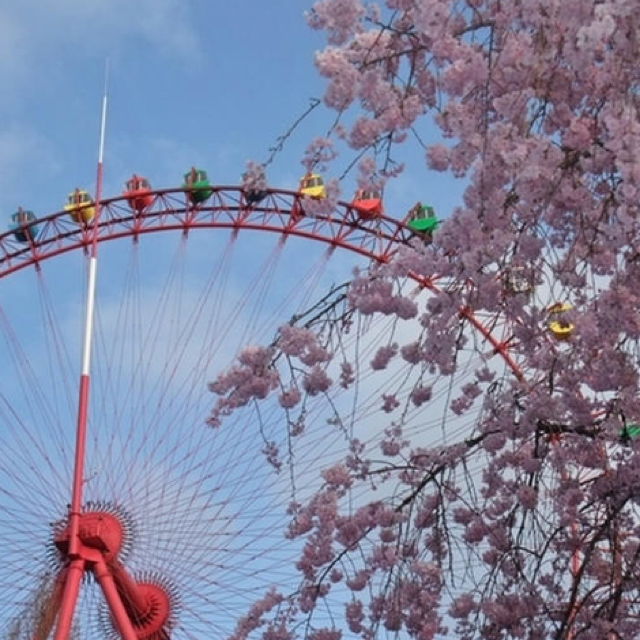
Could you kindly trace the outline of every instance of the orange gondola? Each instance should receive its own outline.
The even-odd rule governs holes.
[[[153,196],[151,192],[151,187],[148,180],[144,177],[134,174],[126,183],[123,193],[132,209],[138,213],[150,206],[153,201]]]

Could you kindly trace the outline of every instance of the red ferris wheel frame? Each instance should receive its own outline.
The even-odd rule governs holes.
[[[98,242],[125,237],[137,238],[143,234],[164,230],[177,230],[185,233],[198,228],[217,228],[234,230],[260,230],[312,239],[355,252],[378,262],[387,262],[399,244],[406,244],[415,234],[397,220],[382,216],[374,221],[362,220],[356,208],[340,201],[329,215],[308,216],[301,213],[309,199],[293,191],[269,190],[259,204],[249,204],[242,189],[234,186],[211,187],[212,193],[203,203],[190,203],[187,189],[169,189],[152,191],[152,204],[141,211],[136,211],[131,208],[125,195],[101,201],[97,237]],[[38,264],[45,259],[79,248],[89,249],[93,236],[93,222],[76,224],[66,210],[38,219],[39,233],[26,244],[14,239],[14,230],[0,234],[0,278],[25,267]]]
[[[152,203],[141,210],[132,209],[125,195],[98,202],[99,217],[96,223],[74,223],[67,211],[60,211],[37,221],[39,229],[37,234],[26,233],[27,243],[20,242],[14,237],[15,230],[0,234],[0,279],[33,265],[38,270],[44,260],[78,249],[89,253],[94,243],[128,237],[138,240],[141,235],[162,231],[180,231],[186,235],[194,229],[256,230],[310,239],[353,252],[380,264],[388,263],[401,245],[407,245],[416,234],[399,221],[388,217],[363,219],[355,206],[340,201],[326,213],[304,215],[309,200],[295,191],[268,190],[259,203],[249,203],[241,186],[213,186],[209,197],[201,203],[192,202],[187,188],[151,191]],[[39,627],[33,640],[48,637],[58,617],[55,640],[66,640],[82,578],[86,571],[91,571],[102,588],[114,624],[123,640],[168,640],[166,625],[171,615],[169,598],[160,586],[135,582],[116,558],[123,538],[118,520],[109,513],[89,512],[82,515],[75,527],[65,527],[56,533],[55,545],[70,560],[56,580],[50,603],[50,611]],[[498,340],[468,306],[458,312],[505,361],[515,375],[521,379],[520,369],[508,350],[505,342]],[[422,287],[438,292],[437,277],[411,273],[412,278]],[[76,551],[67,554],[72,545]]]
[[[181,231],[186,234],[193,229],[257,230],[310,239],[353,252],[380,264],[389,262],[400,245],[407,245],[416,234],[399,220],[385,216],[374,219],[363,219],[355,206],[345,202],[338,202],[329,214],[309,216],[300,214],[309,199],[294,191],[270,189],[259,204],[249,204],[242,188],[237,186],[213,186],[211,196],[201,203],[191,203],[188,188],[153,190],[151,204],[140,212],[131,208],[125,195],[101,201],[97,237],[98,243],[131,236],[136,242],[141,235],[166,230]],[[93,239],[93,226],[91,222],[79,225],[71,220],[68,212],[60,211],[39,220],[40,229],[35,239],[30,237],[27,245],[15,240],[13,230],[0,234],[0,278],[30,266],[38,267],[43,260],[80,248],[88,252]],[[472,308],[464,307],[459,312],[506,362],[513,373],[520,378],[522,373],[503,342],[498,340],[474,314]],[[410,274],[420,285],[438,293],[437,276]]]

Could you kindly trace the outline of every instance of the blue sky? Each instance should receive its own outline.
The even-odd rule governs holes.
[[[19,204],[42,215],[59,209],[68,191],[78,185],[93,190],[104,60],[110,59],[110,99],[105,160],[105,196],[120,192],[123,181],[134,171],[147,175],[155,187],[178,186],[183,172],[193,163],[204,166],[216,184],[236,184],[247,159],[265,160],[270,146],[308,106],[310,98],[321,97],[324,85],[313,67],[314,52],[324,46],[323,36],[307,28],[303,13],[310,3],[285,0],[226,2],[219,0],[144,0],[133,3],[123,0],[72,0],[19,2],[14,0],[0,7],[0,197],[0,209],[7,217]],[[413,169],[388,188],[389,214],[401,216],[418,198],[432,202],[444,215],[451,206],[455,184],[433,173],[433,189],[429,189],[421,151],[414,149],[408,154]],[[310,138],[326,131],[334,115],[321,107],[307,119],[269,169],[268,179],[273,186],[293,188],[301,172],[300,159]],[[347,153],[337,161],[334,172],[339,174],[352,157]],[[343,185],[347,200],[353,192],[353,177]]]
[[[94,184],[99,115],[105,57],[110,59],[110,99],[105,160],[105,195],[112,195],[133,170],[147,175],[155,186],[178,186],[183,172],[194,162],[205,166],[216,184],[237,184],[247,158],[264,159],[271,144],[307,106],[310,97],[320,95],[322,86],[312,67],[313,51],[322,45],[320,35],[307,29],[302,14],[303,5],[284,0],[238,4],[216,1],[182,2],[163,0],[132,3],[110,1],[86,3],[67,0],[54,4],[40,0],[28,3],[15,2],[0,9],[1,82],[3,89],[0,104],[0,206],[8,214],[18,203],[40,212],[58,210],[69,188]],[[297,135],[274,168],[273,178],[292,186],[300,171],[298,161],[315,125],[321,130],[324,118],[317,117]]]
[[[313,50],[321,45],[320,37],[305,28],[301,7],[284,0],[267,3],[183,2],[163,0],[132,3],[107,1],[87,3],[66,0],[53,4],[40,0],[28,3],[15,2],[0,9],[1,63],[0,142],[1,208],[9,211],[18,204],[48,212],[58,209],[67,191],[76,185],[93,186],[104,59],[109,56],[111,69],[107,144],[105,157],[106,195],[118,191],[123,180],[133,171],[146,174],[156,186],[178,185],[182,172],[192,163],[205,165],[216,183],[236,183],[248,157],[263,158],[269,145],[307,105],[310,96],[319,94],[321,87],[311,67]],[[295,164],[291,169],[282,164],[281,175],[297,176],[299,169]],[[298,138],[298,152],[305,144]]]

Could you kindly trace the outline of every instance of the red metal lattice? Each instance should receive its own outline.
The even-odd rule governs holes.
[[[248,205],[244,191],[239,186],[214,186],[210,197],[203,203],[191,203],[187,197],[188,189],[166,189],[153,191],[151,205],[141,212],[133,211],[125,195],[103,200],[97,238],[98,242],[130,237],[136,240],[140,235],[154,232],[176,230],[188,233],[191,229],[214,228],[234,230],[256,230],[311,239],[348,250],[380,263],[387,263],[400,245],[406,244],[416,235],[398,220],[384,216],[376,219],[362,219],[357,209],[348,203],[338,202],[328,215],[307,216],[294,213],[304,209],[306,198],[297,192],[282,190],[268,190],[265,198],[258,204]],[[68,212],[60,211],[39,220],[40,229],[35,239],[26,244],[16,241],[13,230],[0,234],[0,278],[32,265],[37,267],[41,261],[80,248],[87,249],[92,242],[92,223],[78,225],[72,221]],[[504,342],[499,341],[485,325],[475,317],[468,307],[460,312],[481,334],[517,376],[522,377],[519,368],[507,350]],[[415,281],[434,291],[439,291],[432,278],[414,274]]]
[[[337,247],[344,248],[379,262],[387,262],[400,243],[405,245],[414,235],[398,220],[386,217],[362,221],[357,210],[348,203],[339,202],[328,215],[309,216],[291,214],[304,209],[305,198],[295,192],[270,190],[260,204],[249,206],[240,187],[214,186],[212,195],[203,203],[193,204],[188,201],[184,189],[154,190],[152,204],[140,213],[131,209],[125,196],[102,200],[100,221],[98,225],[98,242],[127,237],[137,238],[143,234],[166,230],[178,230],[187,233],[192,229],[207,228],[258,230],[312,239]],[[13,230],[0,234],[0,278],[31,265],[37,265],[45,259],[79,248],[88,249],[92,236],[92,223],[79,225],[71,220],[68,212],[61,211],[40,219],[38,236],[28,243],[17,242]]]

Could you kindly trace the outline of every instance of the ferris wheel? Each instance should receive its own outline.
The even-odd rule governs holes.
[[[430,241],[434,231],[383,216],[380,193],[359,192],[352,202],[317,206],[327,196],[321,175],[305,175],[298,191],[213,185],[203,169],[190,168],[180,188],[153,189],[146,178],[134,174],[120,197],[101,198],[101,160],[96,199],[83,189],[72,190],[62,210],[42,218],[20,208],[12,218],[12,227],[0,237],[0,355],[4,380],[0,395],[0,541],[4,554],[0,575],[0,626],[12,640],[123,638],[127,640],[191,640],[215,633],[228,636],[256,599],[273,587],[293,593],[301,582],[295,563],[303,543],[285,537],[291,505],[305,499],[317,484],[320,470],[339,457],[356,431],[369,443],[383,440],[386,427],[372,416],[379,410],[379,382],[363,374],[358,394],[308,394],[297,417],[278,401],[252,402],[213,429],[205,425],[213,402],[206,383],[229,364],[245,344],[268,344],[278,326],[338,308],[345,296],[328,285],[349,279],[354,255],[365,265],[388,263],[403,244]],[[497,354],[513,374],[519,370],[508,348],[509,328],[494,317],[482,318],[466,307],[459,310],[459,322],[477,338],[455,383],[470,375],[472,360],[485,361]],[[379,346],[403,328],[384,318],[351,327],[339,340],[365,371]],[[446,417],[449,438],[465,433],[470,424],[451,418],[447,398],[453,379],[429,392],[442,399],[443,414],[428,424],[416,417],[412,428],[421,433],[438,431]],[[410,275],[417,292],[439,291],[438,279],[421,273]],[[406,371],[392,371],[385,384],[400,382]],[[96,286],[97,246],[100,250],[100,281]],[[341,407],[349,417],[348,425],[336,418]],[[90,395],[88,351],[93,348]],[[346,312],[333,321],[352,323]],[[83,361],[79,385],[76,362]]]
[[[0,317],[4,379],[0,402],[3,427],[0,453],[1,505],[0,536],[6,557],[0,572],[1,626],[14,631],[16,638],[65,638],[59,622],[65,614],[72,638],[191,639],[213,631],[227,634],[257,596],[274,584],[294,591],[299,578],[294,566],[301,545],[284,538],[288,503],[307,493],[344,443],[339,431],[327,431],[322,398],[309,400],[305,436],[294,447],[278,406],[268,403],[232,417],[217,430],[204,426],[212,401],[205,384],[248,342],[268,342],[277,326],[302,313],[326,293],[327,284],[348,276],[352,264],[343,257],[351,253],[381,264],[414,237],[412,231],[390,217],[363,218],[353,204],[339,203],[328,215],[300,215],[307,203],[304,193],[268,190],[253,202],[242,188],[188,183],[206,178],[201,170],[189,171],[182,188],[152,190],[145,178],[133,176],[123,196],[103,200],[95,234],[100,247],[101,280],[96,301],[92,387],[77,533],[70,526],[70,481],[77,453],[72,426],[76,419],[77,373],[86,283],[85,255],[90,250],[96,205],[82,189],[72,192],[64,210],[36,220],[22,210],[14,228],[0,236]],[[460,316],[478,335],[490,354],[501,345],[486,322],[467,309]],[[260,452],[271,447],[284,452],[285,470],[278,472]],[[372,387],[355,410],[360,421],[373,411],[376,395]],[[371,340],[358,356],[365,362],[373,356],[376,340]],[[71,549],[74,534],[81,551]],[[75,593],[66,585],[75,576]]]

